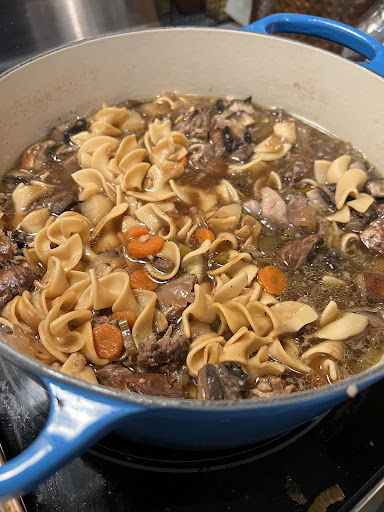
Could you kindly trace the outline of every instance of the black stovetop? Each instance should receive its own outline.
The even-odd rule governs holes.
[[[63,468],[23,499],[27,512],[110,512],[209,512],[223,511],[242,512],[296,512],[307,511],[318,493],[338,483],[344,494],[345,500],[330,506],[327,512],[363,511],[361,499],[368,501],[375,487],[380,487],[384,474],[383,398],[384,394],[384,380],[300,429],[260,445],[230,451],[194,453],[171,451],[135,444],[113,435],[106,437],[90,450]],[[11,364],[0,361],[0,440],[6,457],[11,458],[28,445],[41,429],[47,416],[49,403],[45,390]],[[301,505],[295,501],[302,494],[308,501]]]

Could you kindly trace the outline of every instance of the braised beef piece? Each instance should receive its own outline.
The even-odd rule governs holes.
[[[56,145],[56,142],[51,140],[46,140],[34,144],[26,149],[21,158],[21,168],[29,170],[36,169],[40,169],[49,159],[54,146]]]
[[[12,241],[10,237],[5,234],[3,230],[0,229],[0,264],[4,264],[9,263],[12,259],[17,253],[17,245]]]
[[[372,178],[367,181],[367,182],[365,186],[366,190],[372,197],[377,198],[384,198],[384,179],[380,179]]]
[[[22,255],[23,253],[23,249],[27,247],[28,247],[29,242],[33,241],[33,236],[21,230],[12,230],[14,231],[9,231],[7,232],[7,236],[12,242],[16,248],[16,251],[18,255]],[[1,237],[0,239],[0,244],[1,242]]]
[[[302,265],[307,258],[311,251],[319,245],[323,243],[323,239],[320,235],[314,234],[293,241],[282,247],[278,251],[278,256],[282,263],[291,269],[295,269]]]
[[[101,313],[91,317],[92,328],[94,328],[98,327],[103,324],[111,324],[117,327],[118,327],[118,319],[111,320],[111,316],[102,315]]]
[[[285,118],[287,119],[280,120],[276,120],[273,126],[274,133],[280,138],[283,143],[287,143],[292,145],[296,144],[296,124],[294,119],[290,117]],[[303,162],[298,162],[301,163]]]
[[[314,231],[316,227],[316,210],[310,206],[305,196],[300,194],[293,194],[288,196],[289,201],[287,205],[287,219],[293,226],[298,227],[304,228],[309,231]]]
[[[209,137],[211,145],[213,148],[214,154],[218,157],[220,157],[224,155],[226,150],[225,147],[224,140],[224,136],[222,130],[218,129],[210,130]]]
[[[380,217],[369,224],[360,234],[361,240],[367,248],[384,255],[384,217]]]
[[[170,382],[165,375],[153,373],[132,373],[131,370],[119,364],[110,364],[96,370],[96,375],[100,383],[114,388],[141,394],[174,398],[185,398],[185,393],[181,385],[177,382]]]
[[[310,206],[312,207],[320,213],[325,215],[336,211],[336,207],[335,203],[334,196],[326,187],[317,187],[306,192],[306,195],[309,201]]]
[[[263,187],[261,190],[261,209],[262,217],[267,220],[271,221],[282,226],[288,225],[287,218],[287,211],[286,204],[278,193],[274,190],[269,187]]]
[[[182,120],[175,125],[175,130],[180,132],[192,138],[198,139],[202,141],[208,141],[208,137],[212,126],[212,113],[211,109],[206,108],[200,109],[195,108],[194,110],[186,112],[183,116]]]
[[[278,163],[279,167],[275,170],[279,173],[278,174],[285,178],[292,186],[296,185],[300,181],[305,178],[311,175],[313,170],[313,160],[308,158],[309,159],[297,159],[297,157],[292,157],[288,156],[288,158]]]
[[[294,384],[288,384],[284,383],[280,377],[273,376],[269,375],[270,376],[261,377],[258,382],[255,388],[250,391],[251,395],[256,398],[267,398],[283,394],[288,394],[297,391],[297,390]]]
[[[65,175],[71,175],[80,169],[80,165],[78,159],[78,149],[72,146],[65,146],[55,153],[55,160],[60,163],[60,167],[61,171],[65,173]]]
[[[47,208],[51,214],[59,215],[65,211],[72,209],[75,205],[79,202],[77,197],[67,190],[65,190],[58,192],[54,192],[36,201],[28,208],[32,211],[42,208]]]
[[[215,150],[215,146],[211,144],[203,144],[195,151],[191,152],[188,156],[189,161],[188,168],[190,169],[202,171],[207,174],[223,174],[226,168],[226,164],[220,156],[216,154]]]
[[[17,266],[11,267],[4,270],[0,270],[0,308],[4,307],[11,299],[17,295],[21,295],[26,290],[31,290],[35,277],[32,271],[28,267]]]
[[[173,262],[169,260],[160,257],[154,256],[153,261],[152,263],[155,268],[167,274],[173,271],[175,266]]]
[[[157,340],[154,334],[153,334],[139,344],[137,351],[137,363],[151,370],[156,370],[161,366],[173,363],[179,363],[184,362],[187,355],[190,344],[190,341],[180,329],[173,330],[172,326],[169,326],[166,332],[161,338]]]
[[[247,397],[249,387],[248,382],[248,375],[242,369],[240,363],[230,362],[225,363],[220,363],[215,365],[211,364],[204,365],[199,371],[197,385],[197,399],[206,400],[239,399]]]
[[[51,139],[58,143],[64,144],[65,143],[70,143],[72,136],[80,132],[88,129],[88,124],[86,118],[76,118],[66,122],[56,125],[52,130],[49,136]]]
[[[165,315],[168,320],[172,320],[179,319],[183,311],[194,299],[193,288],[196,282],[196,275],[184,273],[174,278],[164,285],[160,285],[156,293],[160,310]]]
[[[369,272],[365,272],[358,274],[356,281],[362,296],[364,298],[381,301],[384,300],[384,274],[375,273]]]

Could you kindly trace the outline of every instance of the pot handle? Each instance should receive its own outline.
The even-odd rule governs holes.
[[[106,399],[94,392],[90,391],[79,393],[73,388],[64,384],[58,385],[44,377],[42,378],[50,396],[50,412],[46,423],[43,429],[36,439],[23,452],[0,467],[0,501],[17,497],[25,494],[35,489],[38,485],[71,460],[84,451],[109,432],[125,417],[131,414],[139,413],[144,408],[134,404]]]
[[[370,62],[359,62],[359,64],[384,77],[384,46],[374,38],[356,29],[344,24],[328,19],[315,16],[287,13],[289,14],[273,14],[240,29],[243,30],[265,34],[288,33],[302,34],[317,37],[340,44],[364,56]]]

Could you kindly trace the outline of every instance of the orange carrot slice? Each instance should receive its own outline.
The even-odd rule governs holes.
[[[93,337],[94,345],[96,353],[99,358],[112,360],[117,358],[120,354],[124,344],[123,337],[120,329],[115,326],[111,324],[103,324],[93,329]]]
[[[280,295],[288,288],[289,281],[285,273],[281,271],[281,270],[274,266],[267,266],[260,270],[257,275],[257,279],[262,286],[266,292],[271,293],[276,295]]]

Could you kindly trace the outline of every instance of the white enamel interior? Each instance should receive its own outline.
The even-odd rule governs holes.
[[[370,161],[384,170],[384,81],[381,77],[335,55],[305,45],[280,38],[249,33],[208,29],[158,29],[149,31],[127,33],[89,41],[54,52],[32,61],[4,76],[0,81],[0,172],[4,172],[26,146],[44,136],[49,128],[61,120],[99,108],[103,101],[110,103],[129,98],[143,98],[153,96],[164,90],[171,89],[194,94],[250,96],[260,105],[281,106],[290,112],[326,129],[362,150]]]

